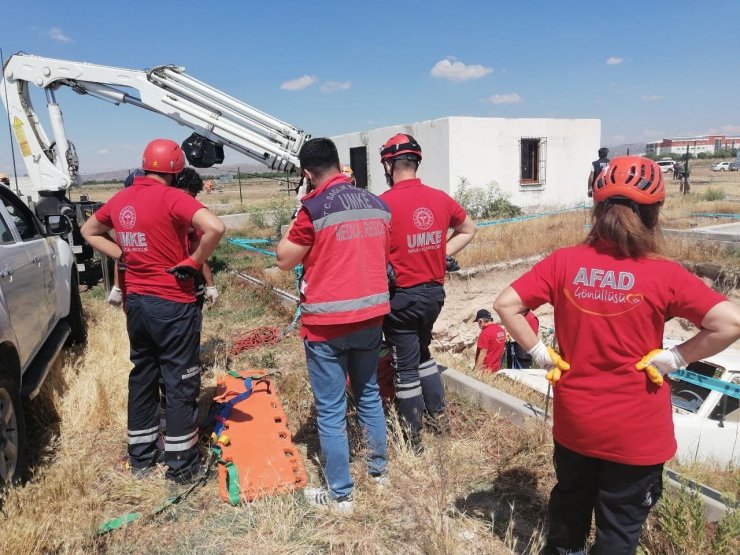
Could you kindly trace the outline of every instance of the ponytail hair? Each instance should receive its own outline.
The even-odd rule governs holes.
[[[597,247],[602,245],[626,258],[639,258],[649,256],[660,256],[662,249],[662,235],[659,224],[659,213],[662,203],[648,204],[639,205],[631,201],[612,198],[596,204],[593,209],[592,216],[593,225],[584,243]]]

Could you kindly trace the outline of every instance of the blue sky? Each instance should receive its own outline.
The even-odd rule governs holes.
[[[185,66],[191,75],[317,137],[450,116],[601,118],[603,144],[652,141],[666,136],[718,132],[740,135],[740,2],[731,0],[700,1],[626,1],[608,3],[576,1],[428,1],[424,2],[296,1],[99,1],[79,0],[72,2],[28,0],[0,3],[3,24],[0,43],[5,58],[18,51],[51,57],[138,69],[169,63]],[[118,107],[65,90],[58,94],[68,133],[77,146],[82,174],[136,166],[146,141],[159,135],[182,141],[190,131],[132,106]],[[7,124],[0,129],[0,172],[11,169]],[[227,152],[226,164],[240,161],[235,153]]]

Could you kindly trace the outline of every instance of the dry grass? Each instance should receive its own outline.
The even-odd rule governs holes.
[[[0,524],[0,553],[180,553],[184,552],[221,553],[247,551],[275,553],[390,553],[402,550],[413,553],[536,553],[541,542],[540,531],[547,493],[551,485],[550,440],[538,427],[522,432],[494,416],[453,400],[455,431],[453,438],[426,437],[427,451],[419,459],[410,454],[399,439],[397,420],[391,415],[391,486],[381,494],[364,478],[360,443],[354,440],[355,458],[352,471],[358,482],[355,514],[347,519],[311,511],[299,494],[278,496],[233,509],[219,500],[213,480],[177,507],[104,537],[95,537],[95,528],[106,519],[132,511],[148,513],[169,494],[162,473],[138,482],[124,468],[128,355],[123,313],[98,299],[84,298],[91,330],[88,346],[61,359],[31,409],[29,420],[34,432],[34,478],[24,487],[7,492]],[[236,369],[254,366],[254,360],[270,359],[284,375],[277,382],[297,445],[306,458],[312,483],[320,484],[320,471],[316,459],[318,440],[300,339],[291,335],[278,344],[227,360],[226,349],[234,336],[259,325],[285,326],[292,314],[276,307],[264,289],[246,286],[222,274],[217,277],[222,294],[219,307],[206,312],[203,356],[206,366],[201,403],[205,409],[213,392],[215,376],[229,366]]]
[[[547,497],[553,482],[551,437],[547,428],[534,426],[524,431],[497,417],[452,398],[454,432],[451,438],[426,437],[427,450],[422,457],[413,457],[399,440],[396,420],[391,416],[391,487],[380,494],[364,477],[357,431],[352,433],[355,454],[352,471],[357,480],[356,510],[352,517],[340,518],[312,511],[298,495],[277,496],[235,508],[220,502],[213,480],[174,509],[101,538],[95,536],[96,527],[104,520],[131,511],[149,512],[169,494],[162,473],[138,482],[124,469],[128,359],[128,346],[122,313],[89,294],[84,299],[90,325],[90,338],[86,349],[69,352],[59,361],[27,415],[32,436],[34,476],[26,486],[9,490],[2,499],[0,553],[227,553],[236,552],[303,553],[331,552],[344,553],[538,553]],[[321,484],[315,420],[300,339],[293,334],[276,344],[229,359],[226,349],[237,335],[261,325],[285,327],[293,315],[263,288],[244,285],[223,270],[240,269],[262,277],[274,285],[293,291],[293,274],[266,270],[272,263],[270,258],[222,245],[214,261],[221,296],[217,307],[205,313],[203,358],[206,365],[201,404],[207,410],[217,375],[226,368],[273,367],[284,373],[277,383],[297,446],[305,457],[312,484]],[[464,267],[539,254],[582,240],[589,215],[580,212],[481,230],[475,242],[459,256]],[[265,182],[244,187],[245,202],[261,210],[275,204],[276,182]],[[650,527],[647,541],[651,553],[676,553],[660,523]],[[238,191],[227,189],[225,193],[203,197],[224,204],[238,204]],[[232,232],[237,236],[266,237],[273,232],[252,227]],[[119,187],[101,187],[92,199],[108,199]],[[676,217],[697,209],[688,200],[682,199]],[[490,376],[479,376],[503,389],[502,380]],[[713,204],[712,212],[724,209],[721,204]]]
[[[215,212],[221,215],[243,212],[247,210],[253,211],[266,210],[280,206],[292,206],[295,202],[295,198],[291,188],[289,193],[284,180],[278,180],[259,178],[242,179],[242,191],[240,196],[239,185],[236,181],[224,185],[223,191],[215,191],[210,194],[203,192],[197,196],[199,200],[209,206],[213,206]],[[80,194],[87,194],[90,201],[105,202],[122,188],[122,183],[88,185],[73,190],[70,196],[73,200],[77,200]]]

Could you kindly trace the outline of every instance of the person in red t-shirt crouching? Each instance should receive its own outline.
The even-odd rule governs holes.
[[[661,494],[663,464],[676,453],[669,385],[663,383],[664,376],[691,362],[716,354],[740,338],[740,309],[673,260],[660,256],[659,210],[665,198],[665,187],[659,165],[638,155],[614,158],[594,180],[593,226],[583,244],[557,250],[504,290],[493,304],[512,337],[531,353],[534,367],[548,369],[548,378],[554,386],[554,459],[557,481],[548,503],[549,529],[544,553],[584,552],[595,511],[596,537],[590,554],[627,554],[636,552],[642,526]],[[544,346],[522,315],[528,309],[535,309],[545,303],[553,304],[557,340],[561,354]],[[661,349],[665,321],[672,317],[685,318],[701,329],[692,338],[669,350]]]
[[[506,340],[506,332],[503,327],[493,322],[491,313],[488,310],[482,309],[477,311],[476,316],[474,321],[478,324],[481,331],[477,341],[474,370],[485,370],[491,372],[497,372],[501,367]]]
[[[193,277],[217,246],[226,229],[221,220],[187,193],[171,186],[185,163],[184,152],[173,140],[157,139],[147,144],[142,161],[145,176],[135,177],[131,186],[118,192],[85,223],[81,230],[83,237],[96,250],[114,259],[125,262],[126,317],[133,368],[129,375],[128,420],[128,450],[133,474],[140,477],[146,475],[157,462],[160,421],[159,408],[159,378],[164,380],[167,401],[164,463],[168,466],[166,478],[178,483],[191,483],[199,477],[198,455],[197,400],[200,389],[200,369],[198,358],[200,340],[201,314],[195,303]],[[191,225],[201,236],[197,249],[189,253],[187,235]],[[114,242],[108,234],[112,228],[117,234]]]

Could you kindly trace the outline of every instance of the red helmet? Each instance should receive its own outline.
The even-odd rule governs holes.
[[[386,143],[380,148],[381,162],[401,157],[414,160],[420,162],[422,158],[422,153],[421,148],[417,141],[412,136],[405,134],[397,134],[386,141]]]
[[[653,204],[663,201],[666,195],[664,183],[660,167],[652,160],[638,156],[621,156],[613,159],[601,171],[593,183],[593,197],[595,202],[600,202],[610,198],[619,197],[628,199],[640,204]]]
[[[155,139],[149,143],[145,149],[142,159],[142,169],[148,172],[177,174],[185,167],[185,156],[183,151],[177,143],[168,139]]]

